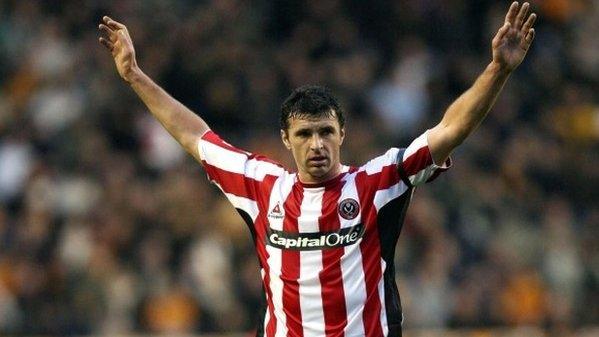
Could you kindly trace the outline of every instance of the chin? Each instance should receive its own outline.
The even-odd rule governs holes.
[[[313,177],[320,178],[326,177],[329,173],[330,172],[330,168],[328,167],[313,167],[312,169],[311,167],[308,171]]]

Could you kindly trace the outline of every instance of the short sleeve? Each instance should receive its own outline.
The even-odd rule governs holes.
[[[198,142],[198,150],[200,158],[210,181],[217,185],[225,194],[230,201],[237,207],[240,198],[248,199],[254,201],[257,199],[256,195],[262,182],[266,176],[270,175],[279,176],[285,172],[282,166],[274,162],[263,156],[258,155],[239,149],[224,141],[213,131],[209,130],[202,136]]]
[[[372,159],[358,169],[358,171],[363,171],[368,176],[367,181],[368,181],[367,185],[374,190],[386,189],[398,183],[401,179],[397,168],[400,161],[402,150],[394,147],[389,149],[384,153]]]
[[[413,187],[434,180],[438,175],[451,167],[451,159],[449,158],[441,165],[437,165],[433,160],[428,144],[427,136],[428,130],[415,139],[403,152],[401,160],[398,166],[399,172],[403,180],[409,182]]]

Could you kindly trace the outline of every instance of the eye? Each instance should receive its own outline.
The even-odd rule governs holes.
[[[326,136],[334,134],[335,130],[332,128],[327,127],[320,130],[320,134],[323,136]]]
[[[296,136],[300,137],[301,138],[305,138],[310,137],[310,132],[307,130],[300,130],[296,132]]]

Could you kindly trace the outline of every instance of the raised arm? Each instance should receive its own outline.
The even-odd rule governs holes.
[[[197,143],[202,134],[210,128],[202,119],[171,96],[147,76],[137,65],[133,43],[126,26],[108,17],[104,16],[99,28],[105,35],[99,38],[100,43],[106,47],[112,54],[118,73],[133,89],[153,115],[182,146],[189,153],[201,163],[197,149]]]
[[[428,132],[428,138],[429,148],[436,164],[442,164],[453,150],[460,144],[474,131],[490,110],[512,71],[522,62],[535,36],[533,26],[536,19],[536,14],[528,15],[530,4],[524,3],[521,7],[518,2],[513,2],[507,13],[504,24],[497,33],[492,42],[492,61],[469,89],[450,105],[440,123]]]

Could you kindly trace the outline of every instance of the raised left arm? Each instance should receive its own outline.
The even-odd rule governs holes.
[[[442,164],[456,147],[460,144],[474,131],[490,110],[512,71],[522,62],[535,36],[533,26],[536,19],[536,14],[528,14],[530,6],[527,2],[520,6],[518,2],[513,2],[507,13],[504,24],[497,33],[492,42],[492,51],[493,59],[471,87],[449,106],[440,123],[428,131],[428,144],[435,163]]]

